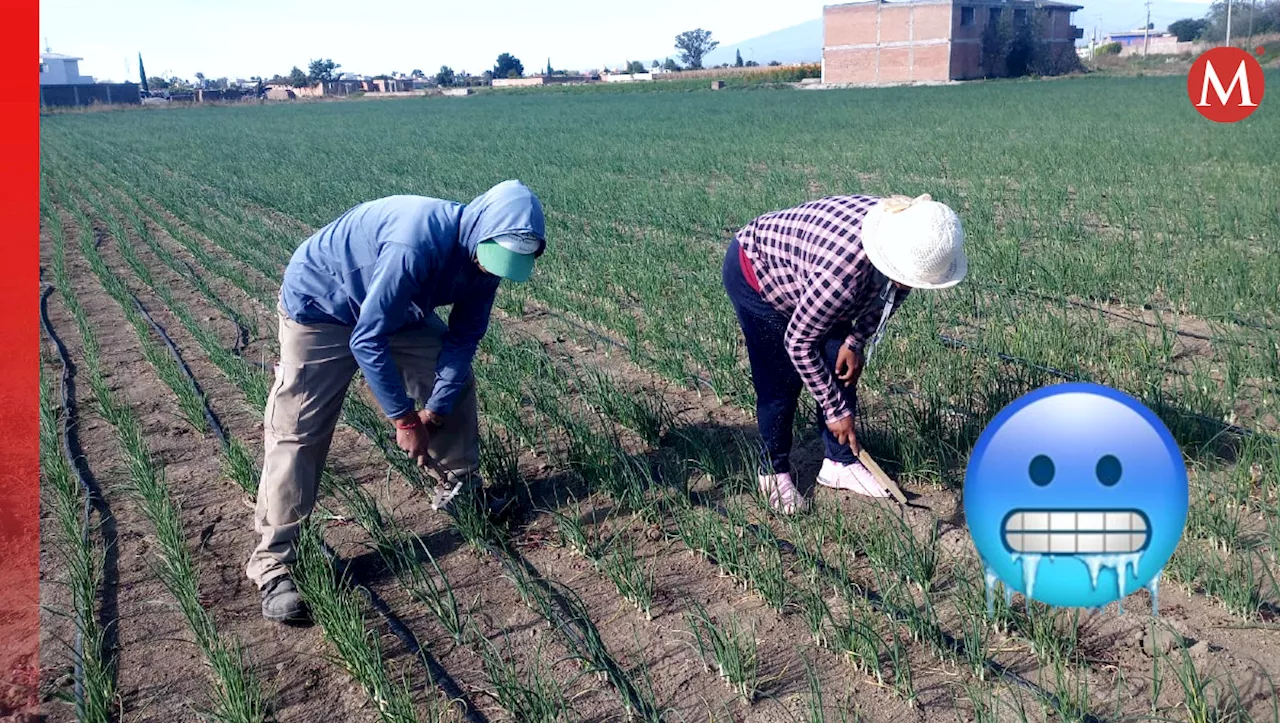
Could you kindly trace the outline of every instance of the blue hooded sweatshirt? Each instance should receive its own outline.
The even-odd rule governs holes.
[[[284,274],[280,299],[290,318],[300,323],[327,323],[353,327],[349,347],[385,414],[394,419],[415,410],[390,353],[389,336],[399,331],[422,325],[436,307],[452,305],[436,371],[436,382],[425,408],[448,415],[471,375],[473,356],[486,331],[500,278],[483,272],[473,260],[479,243],[507,233],[525,233],[545,240],[544,215],[538,198],[519,181],[504,181],[468,204],[401,194],[357,205],[317,232],[296,250]]]

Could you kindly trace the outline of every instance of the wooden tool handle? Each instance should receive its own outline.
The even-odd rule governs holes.
[[[907,504],[907,500],[904,494],[898,486],[880,467],[869,454],[865,448],[860,449],[859,458],[862,463],[872,474],[886,491],[890,493],[900,504]]]

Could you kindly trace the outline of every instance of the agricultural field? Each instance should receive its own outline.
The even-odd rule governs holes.
[[[1268,105],[1237,126],[1217,127],[1194,114],[1180,77],[982,83],[951,87],[833,91],[517,93],[445,98],[65,114],[42,119],[42,273],[46,331],[41,406],[44,711],[50,720],[515,721],[1278,721],[1275,683],[1280,673],[1280,143],[1280,113]],[[243,565],[253,546],[252,506],[261,454],[262,411],[275,355],[274,301],[285,262],[309,233],[361,200],[407,192],[466,201],[508,177],[526,181],[547,208],[549,248],[531,284],[504,288],[477,363],[487,481],[522,497],[524,513],[495,519],[469,498],[446,514],[430,510],[427,478],[402,456],[364,385],[353,385],[330,457],[321,507],[305,532],[295,575],[316,622],[296,629],[263,622]],[[965,221],[971,276],[949,292],[912,294],[863,377],[858,437],[910,495],[908,507],[819,491],[809,514],[774,517],[755,493],[752,392],[739,330],[720,284],[719,266],[731,234],[756,215],[834,193],[928,194],[955,207]],[[1029,389],[1079,378],[1131,392],[1160,415],[1183,448],[1193,484],[1187,533],[1164,574],[1156,616],[1146,590],[1102,611],[1060,611],[997,593],[990,615],[982,567],[965,530],[959,496],[968,455],[987,420]],[[810,400],[797,420],[799,479],[810,486],[822,456]]]

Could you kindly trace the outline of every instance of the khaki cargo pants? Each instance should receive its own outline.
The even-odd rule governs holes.
[[[259,587],[286,572],[295,559],[294,543],[304,520],[313,510],[323,469],[347,390],[358,366],[349,348],[351,328],[337,325],[297,323],[289,318],[283,308],[278,308],[280,356],[264,414],[264,464],[256,501],[255,530],[262,538],[250,558],[245,572]],[[447,470],[462,475],[477,471],[479,458],[477,406],[473,379],[430,440],[430,454]],[[401,332],[390,337],[391,351],[410,397],[421,402],[429,398],[434,385],[436,364],[447,325],[432,313],[425,328]],[[387,433],[395,431],[388,422]]]

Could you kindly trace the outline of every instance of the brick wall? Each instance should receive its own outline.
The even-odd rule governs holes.
[[[924,0],[908,3],[885,3],[873,1],[826,7],[824,13],[824,82],[865,84],[943,81],[949,79],[950,64],[951,0]]]
[[[959,80],[982,78],[982,36],[988,24],[1004,14],[1030,15],[1038,11],[1033,3],[1001,0],[924,0],[889,2],[869,0],[824,7],[824,82],[861,84]],[[1055,51],[1062,49],[1074,53],[1075,32],[1069,8],[1044,8],[1045,36]]]

